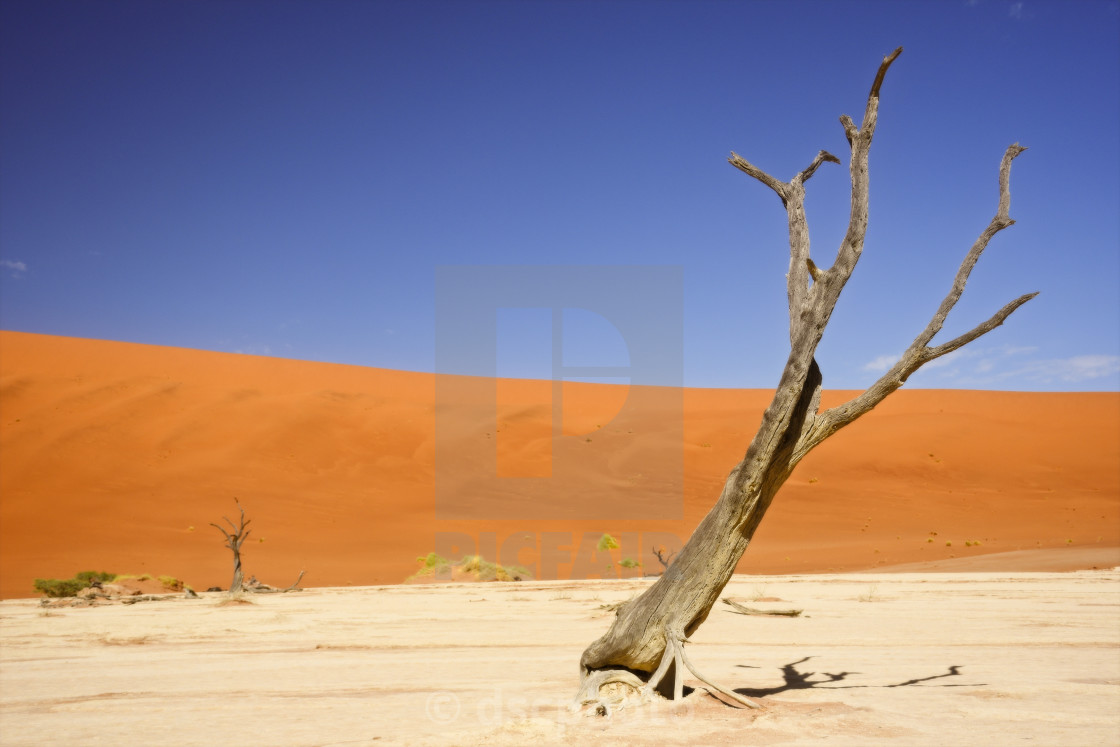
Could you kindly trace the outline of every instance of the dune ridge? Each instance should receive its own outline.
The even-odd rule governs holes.
[[[680,497],[679,518],[578,518],[608,495],[572,495],[571,518],[442,518],[435,509],[436,375],[5,331],[0,333],[0,598],[31,596],[35,577],[68,577],[80,569],[176,575],[196,588],[229,584],[230,563],[220,535],[209,523],[234,514],[238,497],[254,524],[244,549],[245,571],[268,583],[286,585],[303,569],[307,586],[398,584],[418,568],[416,558],[436,547],[436,533],[471,538],[469,549],[547,577],[626,577],[661,568],[650,547],[684,539],[715,500],[726,474],[741,456],[772,394],[762,390],[675,390],[683,411],[681,484],[664,491]],[[967,569],[970,558],[1037,570],[1120,564],[1120,393],[1038,393],[902,390],[807,457],[784,488],[740,565],[740,572],[776,574],[881,569],[906,564]],[[622,400],[618,385],[564,385],[564,429],[573,444],[608,444],[607,457],[586,460],[593,485],[644,476],[642,439],[652,426],[639,414],[615,418]],[[497,382],[500,433],[484,430],[486,423],[465,423],[463,438],[492,439],[500,472],[547,477],[548,403],[539,383]],[[449,500],[484,505],[489,496],[469,494],[486,465],[457,464]],[[603,552],[592,545],[604,532],[621,539],[621,548]],[[829,391],[823,405],[837,404],[853,393]],[[642,565],[621,570],[617,562],[628,557]]]

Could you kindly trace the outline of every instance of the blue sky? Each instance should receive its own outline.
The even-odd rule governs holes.
[[[732,149],[781,179],[790,179],[823,147],[847,160],[840,113],[859,118],[879,60],[898,45],[906,48],[885,81],[871,165],[871,225],[861,263],[843,295],[818,356],[828,389],[866,387],[919,332],[942,299],[965,252],[996,211],[998,159],[1012,141],[1028,146],[1012,173],[1012,227],[995,237],[939,341],[969,328],[1021,293],[1042,292],[993,333],[913,377],[907,386],[1023,390],[1120,390],[1120,2],[1100,1],[778,2],[25,2],[6,0],[0,9],[0,320],[4,329],[427,371],[436,364],[436,268],[455,265],[664,265],[681,268],[683,383],[703,387],[773,387],[788,353],[784,277],[788,256],[784,210],[771,192],[725,162]],[[847,169],[826,164],[808,185],[807,208],[817,264],[829,265],[847,223]],[[500,315],[500,373],[539,376],[541,315]],[[616,332],[569,327],[586,360],[625,361]],[[618,293],[639,303],[651,302],[636,282]]]

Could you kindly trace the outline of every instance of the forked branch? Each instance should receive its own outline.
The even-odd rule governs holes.
[[[871,88],[862,122],[858,128],[847,114],[841,117],[851,150],[850,174],[852,187],[851,210],[847,231],[831,267],[823,270],[811,260],[808,225],[804,209],[804,184],[824,161],[840,163],[839,158],[822,149],[809,165],[788,182],[782,182],[733,152],[729,160],[731,164],[769,187],[780,197],[787,212],[790,250],[790,268],[787,277],[787,291],[789,302],[791,343],[796,347],[808,346],[810,352],[814,349],[838,299],[839,294],[851,275],[861,254],[868,223],[868,153],[876,126],[880,90],[889,67],[902,51],[900,47],[883,59]],[[829,286],[822,292],[809,292],[810,279],[819,286]],[[805,330],[811,335],[799,342],[801,330]]]
[[[1018,308],[1036,296],[1037,292],[1023,295],[1008,303],[988,319],[965,333],[945,343],[932,347],[928,344],[941,329],[946,319],[961,297],[973,269],[994,236],[1000,231],[1014,224],[1009,214],[1010,202],[1010,172],[1012,160],[1027,149],[1016,143],[1007,148],[1001,162],[999,172],[999,200],[996,214],[974,243],[962,261],[949,291],[925,328],[914,340],[896,363],[876,382],[862,394],[846,403],[820,414],[800,445],[798,450],[804,453],[836,431],[853,421],[874,407],[888,395],[903,385],[910,376],[927,363],[957,350],[999,326]]]
[[[900,46],[883,60],[878,70],[868,97],[862,122],[858,130],[849,115],[842,115],[840,119],[851,148],[850,172],[851,192],[849,226],[838,250],[834,266],[838,273],[837,284],[845,284],[853,271],[862,252],[868,224],[869,204],[869,183],[868,154],[877,123],[880,90],[888,69],[903,50]]]
[[[972,270],[993,237],[1000,231],[1015,224],[1009,215],[1010,199],[1010,172],[1012,160],[1027,149],[1016,143],[1007,148],[1001,162],[999,173],[1000,194],[997,212],[988,225],[981,233],[963,260],[951,288],[927,326],[911,345],[911,349],[916,349],[927,345],[942,327],[949,313],[959,300]]]
[[[215,527],[221,531],[226,538],[228,547],[236,552],[251,531],[246,529],[251,520],[245,520],[245,514],[244,509],[237,498],[234,499],[240,511],[240,521],[239,525],[235,525],[228,517],[223,516],[223,518],[229,525],[232,533],[216,523],[211,522],[211,526]]]
[[[814,174],[821,164],[827,162],[840,164],[839,158],[824,150],[820,150],[808,166],[793,177],[790,182],[784,182],[768,174],[732,151],[729,163],[771,188],[780,197],[787,213],[789,232],[790,262],[787,278],[787,292],[789,300],[791,341],[795,338],[802,322],[802,311],[805,307],[808,296],[809,278],[819,283],[824,275],[811,260],[808,225],[804,209],[804,183]]]
[[[792,182],[802,184],[811,177],[822,163],[827,162],[841,164],[841,160],[827,151],[821,149],[810,165],[800,172],[793,178]]]
[[[733,151],[728,160],[732,165],[761,182],[773,190],[785,204],[790,185],[770,175],[752,164]]]

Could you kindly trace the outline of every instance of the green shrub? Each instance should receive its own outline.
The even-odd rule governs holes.
[[[75,578],[63,580],[57,579],[34,579],[34,586],[35,590],[49,597],[72,597],[77,595],[79,591],[88,587],[89,583]]]
[[[625,568],[633,568],[640,567],[641,563],[637,561],[632,558],[625,558],[620,561],[619,565]]]
[[[531,572],[520,566],[503,566],[486,560],[479,556],[467,556],[454,563],[432,551],[427,555],[416,558],[421,568],[409,578],[413,579],[430,576],[451,578],[453,571],[473,575],[481,581],[510,581],[531,578]]]
[[[107,582],[112,581],[118,576],[112,573],[92,571],[78,572],[72,579],[34,579],[34,586],[35,590],[49,597],[74,597],[82,590],[89,587],[95,582]]]
[[[415,575],[434,575],[450,568],[450,561],[434,552],[430,552],[428,555],[417,558],[417,562],[420,563],[420,568]]]
[[[620,547],[618,541],[609,534],[603,534],[598,543],[597,549],[600,551],[604,551],[612,549],[616,549]]]
[[[510,581],[531,578],[530,572],[525,568],[513,565],[503,566],[486,560],[477,555],[463,558],[457,566],[461,572],[475,575],[480,581]]]

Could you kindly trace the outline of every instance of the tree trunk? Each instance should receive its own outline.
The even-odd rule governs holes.
[[[580,661],[584,673],[611,666],[652,673],[660,662],[666,647],[666,630],[681,630],[687,638],[703,623],[735,569],[771,501],[796,464],[794,449],[807,415],[819,400],[820,375],[814,362],[803,382],[790,382],[789,387],[799,389],[793,402],[772,404],[745,459],[731,473],[714,508],[707,514],[670,566],[643,595],[621,608],[609,632],[586,649]],[[766,431],[768,438],[759,438]]]
[[[237,593],[241,591],[243,586],[243,576],[241,559],[239,550],[240,542],[232,547],[233,555],[234,569],[230,589],[230,593]]]
[[[890,65],[901,52],[901,47],[883,60],[870,91],[862,124],[858,129],[848,116],[840,117],[851,149],[851,211],[848,229],[831,268],[822,271],[810,258],[808,228],[804,211],[804,184],[823,162],[841,162],[824,150],[788,183],[779,181],[733,153],[730,163],[775,191],[787,210],[791,263],[787,274],[791,351],[773,399],[742,461],[732,470],[718,500],[666,571],[644,594],[620,608],[610,629],[583,652],[580,663],[584,688],[596,689],[609,682],[645,683],[646,694],[675,668],[675,690],[679,698],[681,662],[688,663],[680,644],[703,623],[737,565],[776,494],[802,458],[825,439],[870,410],[925,363],[953,351],[1000,325],[1012,312],[1036,294],[1022,295],[971,331],[937,347],[928,345],[961,295],[970,271],[993,235],[1014,222],[1008,217],[1010,161],[1025,149],[1016,144],[1008,147],[1000,166],[1000,201],[996,215],[965,257],[951,290],[929,323],[894,366],[868,390],[846,404],[819,413],[822,375],[813,357],[837,301],[862,252],[868,217],[868,154],[877,119],[880,86]]]

